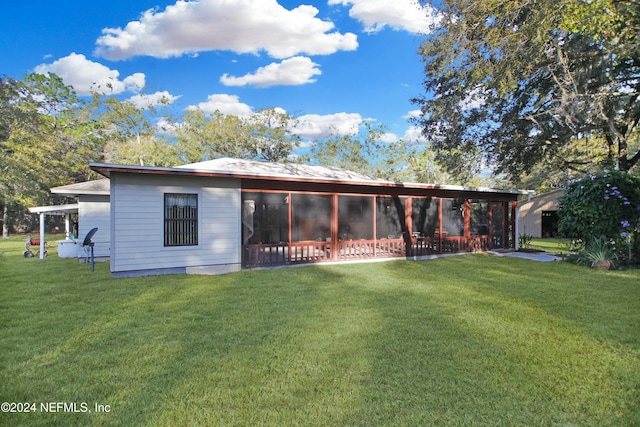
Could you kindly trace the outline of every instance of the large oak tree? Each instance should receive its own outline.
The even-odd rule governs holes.
[[[527,0],[442,0],[440,8],[443,15],[442,26],[422,44],[420,51],[425,65],[425,95],[414,100],[421,108],[423,115],[418,121],[437,152],[439,160],[452,172],[460,172],[472,165],[479,167],[488,164],[497,172],[505,172],[516,184],[522,175],[544,161],[556,167],[584,172],[606,167],[628,171],[640,163],[640,143],[638,125],[640,118],[640,50],[636,35],[640,26],[638,0],[569,0],[549,1]]]

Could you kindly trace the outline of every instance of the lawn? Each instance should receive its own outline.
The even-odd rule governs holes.
[[[244,272],[220,276],[168,276],[112,280],[106,263],[97,264],[95,272],[73,260],[57,258],[54,247],[46,260],[22,258],[22,238],[0,243],[0,401],[36,403],[35,413],[0,413],[0,425],[157,426],[181,425],[242,426],[381,426],[485,426],[489,425],[540,426],[640,426],[640,270],[598,271],[560,262],[544,263],[479,254],[416,262],[402,260],[383,263],[323,266]],[[56,402],[75,403],[77,412],[67,412]]]
[[[530,248],[540,250],[554,254],[567,254],[571,239],[561,238],[533,238],[530,244]]]

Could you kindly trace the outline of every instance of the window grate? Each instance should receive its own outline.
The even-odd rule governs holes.
[[[197,194],[165,194],[164,199],[164,246],[193,246],[198,244],[198,201]]]

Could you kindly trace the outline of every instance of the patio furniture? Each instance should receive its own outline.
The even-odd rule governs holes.
[[[34,254],[31,250],[31,246],[40,246],[41,243],[39,238],[33,238],[29,237],[26,242],[26,249],[24,253],[24,257],[29,258],[35,257],[34,256]],[[47,256],[48,252],[48,242],[44,241],[44,256]]]

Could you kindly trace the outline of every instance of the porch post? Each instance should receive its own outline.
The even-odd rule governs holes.
[[[508,249],[509,245],[509,233],[508,220],[509,216],[508,215],[509,205],[508,201],[502,201],[502,208],[503,212],[502,217],[502,226],[503,240],[504,240],[503,244],[503,248]]]
[[[516,235],[517,231],[516,226],[516,222],[517,218],[516,213],[516,209],[518,202],[516,201],[512,201],[511,206],[511,222],[512,234],[511,243],[513,243],[513,246],[509,245],[509,247],[513,247],[517,244]]]
[[[292,243],[292,229],[293,225],[292,206],[293,206],[292,193],[288,191],[287,196],[288,222],[288,235],[287,260],[287,264],[291,263]]]
[[[405,227],[406,231],[405,242],[406,249],[405,250],[405,256],[413,256],[413,235],[412,212],[412,202],[413,198],[410,196],[405,199]]]
[[[438,198],[438,249],[438,253],[442,253],[443,230],[443,220],[442,222],[443,216],[443,200],[442,198]]]
[[[40,226],[40,246],[39,259],[44,259],[45,245],[45,239],[44,241],[45,233],[45,215],[42,211],[39,216]]]
[[[332,205],[331,207],[332,211],[331,222],[331,229],[332,249],[330,258],[334,261],[338,259],[338,251],[340,250],[339,235],[339,224],[338,201],[338,194],[334,193],[331,200]]]
[[[372,223],[373,231],[374,251],[374,258],[377,258],[377,224],[377,204],[378,196],[374,194],[373,198],[372,207],[373,212],[372,213]]]
[[[490,200],[488,200],[489,225],[488,229],[489,235],[489,249],[493,249],[493,226],[494,228],[493,219],[493,202]],[[501,209],[505,205],[501,202]],[[501,224],[503,232],[502,236],[503,235],[504,237],[504,232],[503,227]]]
[[[65,238],[69,238],[71,234],[70,233],[70,213],[66,213],[65,218]]]
[[[468,241],[471,237],[471,204],[470,199],[465,199],[464,204],[464,211],[463,216],[464,214],[464,238]]]

